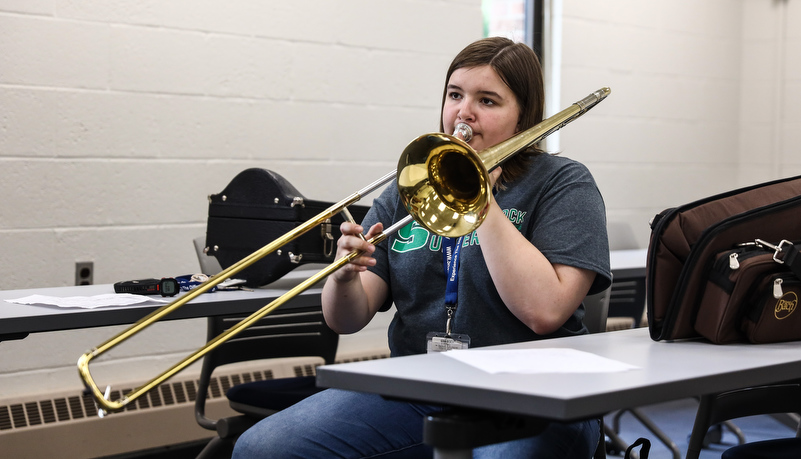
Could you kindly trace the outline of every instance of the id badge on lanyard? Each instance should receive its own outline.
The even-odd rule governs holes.
[[[453,349],[468,349],[470,342],[469,336],[464,334],[454,334],[452,329],[454,317],[457,309],[458,291],[458,274],[460,251],[463,237],[455,239],[443,237],[442,249],[444,269],[447,277],[446,284],[445,306],[447,318],[444,332],[431,332],[426,335],[428,353],[445,351]]]

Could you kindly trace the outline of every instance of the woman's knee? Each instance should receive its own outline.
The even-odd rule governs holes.
[[[390,401],[376,395],[339,391],[329,389],[306,399],[298,404],[264,419],[244,433],[236,443],[234,458],[238,459],[266,457],[367,457],[385,454],[389,457],[419,457],[418,448],[426,449],[422,444],[422,425],[424,414],[441,408]]]
[[[290,457],[291,452],[296,451],[293,442],[297,442],[303,432],[303,423],[297,420],[291,408],[263,419],[245,432],[236,440],[233,457],[238,459],[266,457]]]
[[[252,439],[254,435],[253,428],[249,429],[238,437],[234,445],[233,458],[249,458],[254,457],[254,449],[252,443]]]

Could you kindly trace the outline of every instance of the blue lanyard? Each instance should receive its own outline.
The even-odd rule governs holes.
[[[446,288],[445,301],[446,305],[456,305],[458,297],[458,272],[460,252],[463,236],[456,239],[443,237],[442,251],[444,267],[446,275]]]
[[[463,236],[456,239],[443,237],[442,249],[443,257],[443,261],[446,277],[445,307],[447,312],[446,331],[446,336],[451,337],[453,316],[457,307],[458,291],[458,277],[459,259]]]

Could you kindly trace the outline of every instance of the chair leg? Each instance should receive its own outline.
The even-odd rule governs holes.
[[[723,432],[723,428],[722,424],[715,424],[710,426],[703,439],[702,447],[707,448],[711,445],[715,444],[719,444],[722,442]]]
[[[794,413],[777,413],[769,415],[774,419],[784,425],[790,428],[795,429],[801,427],[801,415]]]
[[[620,418],[625,412],[629,412],[664,444],[671,452],[674,459],[681,459],[681,453],[676,443],[662,430],[656,425],[638,408],[629,408],[618,411],[613,417],[613,428],[610,430],[614,433],[613,437],[608,431],[607,434],[613,441],[613,445],[616,449],[622,447],[622,452],[628,448],[618,435],[620,431]]]
[[[604,432],[605,436],[609,437],[611,443],[611,447],[614,452],[625,453],[628,446],[622,439],[615,430],[607,425],[604,425]],[[636,455],[636,451],[632,453]],[[635,456],[633,459],[637,459]]]
[[[620,409],[613,417],[613,429],[615,433],[619,433],[620,431],[620,420],[621,416],[629,409]]]
[[[681,459],[681,453],[675,442],[663,431],[657,426],[643,413],[637,408],[633,408],[628,410],[671,451],[674,459]]]
[[[744,444],[746,441],[745,435],[742,431],[737,425],[730,421],[722,421],[722,425],[729,429],[738,439],[738,444]]]

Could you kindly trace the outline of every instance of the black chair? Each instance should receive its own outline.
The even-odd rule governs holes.
[[[611,287],[599,293],[586,296],[583,302],[585,310],[585,315],[583,321],[588,330],[592,334],[606,331],[606,326],[610,302]]]
[[[743,389],[716,394],[701,396],[700,402],[690,439],[686,459],[697,459],[704,444],[704,439],[710,427],[729,420],[747,416],[770,414],[801,413],[801,380],[787,383]],[[796,438],[785,441],[769,441],[750,444],[746,443],[727,450],[722,457],[736,458],[759,457],[778,457],[779,452],[788,448],[797,454],[789,457],[801,457],[801,428],[796,422]],[[769,451],[769,456],[749,455],[758,451]]]
[[[615,281],[610,292],[608,331],[612,331],[620,329],[635,328],[642,326],[642,320],[645,307],[645,277],[633,270],[624,269],[615,272]],[[610,250],[630,250],[641,249],[630,225],[626,222],[609,220],[606,224]]]
[[[645,276],[640,277],[626,278],[616,278],[612,285],[610,294],[608,318],[632,318],[632,328],[639,328],[642,324],[642,319],[645,308]]]
[[[319,306],[297,309],[277,310],[216,348],[204,357],[195,404],[195,416],[199,425],[216,433],[197,458],[230,457],[236,438],[247,429],[263,418],[281,410],[321,390],[315,386],[315,376],[301,376],[271,380],[268,374],[260,381],[248,382],[233,386],[226,394],[231,408],[242,414],[215,420],[206,417],[205,408],[213,371],[219,366],[239,362],[278,358],[319,356],[327,364],[334,363],[339,336],[326,325]],[[208,318],[208,339],[213,338],[245,318],[241,316],[221,316]]]

